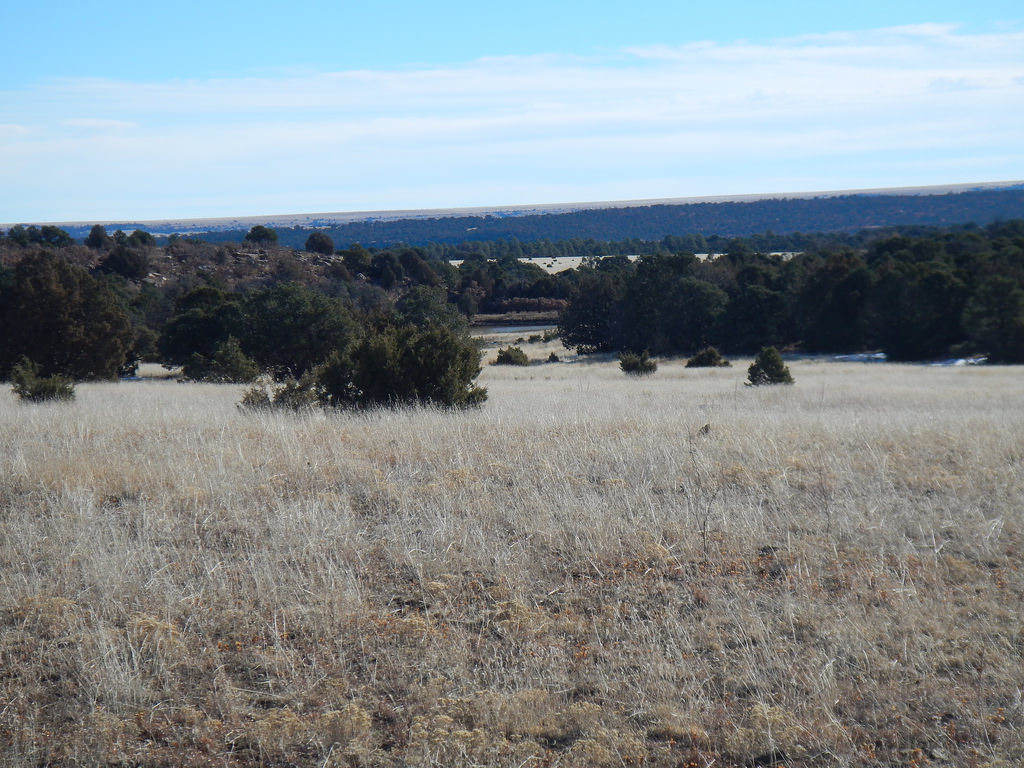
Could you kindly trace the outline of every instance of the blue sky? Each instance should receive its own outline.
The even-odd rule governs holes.
[[[889,187],[1024,179],[1024,11],[1019,2],[716,2],[321,3],[213,2],[142,3],[18,3],[4,12],[5,41],[0,50],[0,222],[111,221],[411,208],[439,208]]]

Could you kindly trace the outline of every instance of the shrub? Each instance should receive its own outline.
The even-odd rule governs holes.
[[[148,275],[150,267],[149,257],[144,251],[133,250],[118,244],[98,265],[99,272],[119,275],[130,280],[140,280]]]
[[[277,388],[273,395],[273,404],[278,407],[286,408],[296,411],[311,409],[321,403],[322,397],[314,373],[310,373],[300,379],[288,379]]]
[[[525,366],[529,365],[529,360],[527,355],[521,348],[514,346],[498,350],[496,361],[494,361],[494,365],[510,365]]]
[[[278,237],[276,231],[268,227],[261,225],[256,225],[249,230],[244,239],[245,242],[257,245],[273,245],[277,243]]]
[[[318,230],[310,234],[305,243],[305,249],[307,252],[316,253],[324,255],[330,255],[334,253],[334,244],[330,236],[323,232]]]
[[[474,380],[480,371],[480,348],[474,339],[447,326],[434,324],[424,327],[403,323],[385,327],[366,336],[346,354],[335,353],[315,373],[316,385],[325,405],[360,407],[424,404],[462,408],[480,405],[486,398],[486,390],[476,385]]]
[[[560,362],[560,358],[555,352],[551,352],[547,358],[547,362],[552,363],[556,363]]]
[[[784,363],[780,354],[775,347],[763,348],[749,368],[747,386],[753,386],[771,384],[792,384],[794,381],[788,368]]]
[[[730,363],[722,357],[718,350],[714,347],[709,346],[687,360],[686,368],[715,367],[729,367]]]
[[[248,409],[260,409],[272,406],[299,410],[318,405],[326,407],[361,408],[384,406],[432,405],[450,408],[465,408],[479,405],[486,400],[486,389],[476,385],[475,380],[480,371],[480,351],[476,342],[468,336],[443,325],[431,325],[423,328],[399,322],[370,332],[346,352],[336,351],[319,367],[298,379],[290,379],[276,388],[263,382],[247,392],[238,406]]]
[[[643,376],[653,374],[657,369],[657,363],[650,359],[648,352],[646,350],[639,354],[628,352],[619,353],[619,361],[621,370],[628,375],[635,376]]]
[[[268,390],[266,385],[256,384],[244,393],[241,401],[239,402],[238,407],[245,410],[263,410],[271,408],[274,404],[273,399],[273,392]]]
[[[220,383],[245,383],[253,381],[259,373],[259,366],[244,353],[238,340],[233,336],[229,336],[226,341],[217,346],[212,357],[207,358],[198,353],[193,354],[184,367],[183,374],[189,379]]]
[[[308,410],[325,404],[324,391],[313,371],[299,379],[289,378],[282,382],[275,382],[273,378],[265,375],[258,378],[255,384],[243,394],[242,400],[238,403],[238,407],[243,410],[260,411],[275,408],[296,411]]]
[[[45,377],[39,376],[39,366],[27,358],[23,358],[11,369],[11,378],[13,389],[20,399],[36,402],[51,400],[70,400],[74,398],[74,384],[70,378],[57,374]]]

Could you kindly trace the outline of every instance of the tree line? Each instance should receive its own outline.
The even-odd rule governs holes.
[[[276,272],[253,285],[228,287],[199,263],[196,270],[167,281],[155,281],[151,270],[168,256],[148,242],[121,242],[96,229],[88,246],[22,244],[4,237],[0,249],[0,379],[14,381],[16,392],[49,396],[68,390],[64,382],[108,379],[131,374],[140,359],[182,368],[185,378],[218,382],[245,382],[266,376],[263,402],[251,392],[246,405],[321,405],[351,407],[426,403],[447,407],[465,407],[484,401],[487,392],[474,382],[480,370],[481,351],[468,332],[468,322],[449,300],[438,276],[421,259],[392,254],[395,272],[388,278],[378,275],[391,288],[348,272],[344,256],[334,257],[340,286],[304,285]],[[374,258],[360,251],[347,262],[373,272]],[[379,273],[393,263],[386,258],[379,263]]]
[[[261,372],[276,383],[269,395],[302,396],[333,404],[428,401],[459,405],[479,401],[484,394],[473,384],[480,357],[468,335],[468,319],[480,312],[545,311],[557,317],[563,342],[581,352],[620,351],[658,355],[691,354],[712,345],[732,355],[769,347],[815,353],[883,350],[894,360],[924,360],[953,355],[984,354],[993,362],[1024,362],[1024,220],[979,227],[860,233],[843,243],[807,236],[814,245],[792,257],[756,249],[773,237],[727,240],[724,252],[701,258],[691,251],[701,242],[677,235],[652,241],[569,240],[551,244],[561,252],[617,252],[554,275],[518,258],[515,240],[489,250],[468,243],[455,246],[367,248],[354,244],[338,250],[323,231],[309,233],[303,250],[280,246],[272,229],[254,227],[240,243],[213,243],[178,237],[159,247],[147,232],[113,233],[95,226],[81,244],[57,228],[15,227],[0,237],[0,379],[27,360],[40,376],[60,375],[79,381],[129,374],[139,360],[183,367],[187,377],[216,381],[246,381]],[[624,242],[642,255],[632,260],[621,252]],[[462,259],[456,267],[447,260],[456,251]]]
[[[787,257],[738,249],[704,261],[688,253],[656,254],[635,260],[610,259],[576,270],[576,284],[559,321],[564,342],[580,351],[646,350],[655,355],[690,354],[709,345],[734,353],[749,353],[768,346],[815,353],[881,350],[894,360],[926,360],[952,355],[985,354],[991,362],[1024,362],[1024,222],[1018,220],[977,228],[937,231],[921,237],[895,236],[875,240],[866,248],[819,249]]]

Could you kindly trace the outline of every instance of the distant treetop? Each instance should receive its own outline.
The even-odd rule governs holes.
[[[278,237],[275,230],[262,225],[256,225],[250,229],[244,238],[245,242],[261,245],[272,245],[277,243]]]

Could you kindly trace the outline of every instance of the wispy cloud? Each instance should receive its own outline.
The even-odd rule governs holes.
[[[0,123],[0,140],[17,138],[26,136],[30,133],[30,129],[26,126],[17,124],[6,124]]]
[[[76,129],[99,131],[120,131],[132,128],[136,124],[130,121],[114,119],[88,118],[69,118],[60,122],[65,126]]]
[[[246,214],[273,212],[545,202],[555,193],[577,199],[626,198],[987,180],[994,166],[1002,169],[996,178],[1024,178],[1024,32],[966,35],[947,25],[920,25],[864,32],[810,36],[762,44],[709,42],[630,49],[602,58],[551,56],[488,58],[455,67],[402,71],[350,71],[275,78],[142,83],[68,78],[31,91],[2,93],[11,124],[0,129],[0,203],[27,218],[50,219]],[[937,178],[952,167],[958,178]]]

